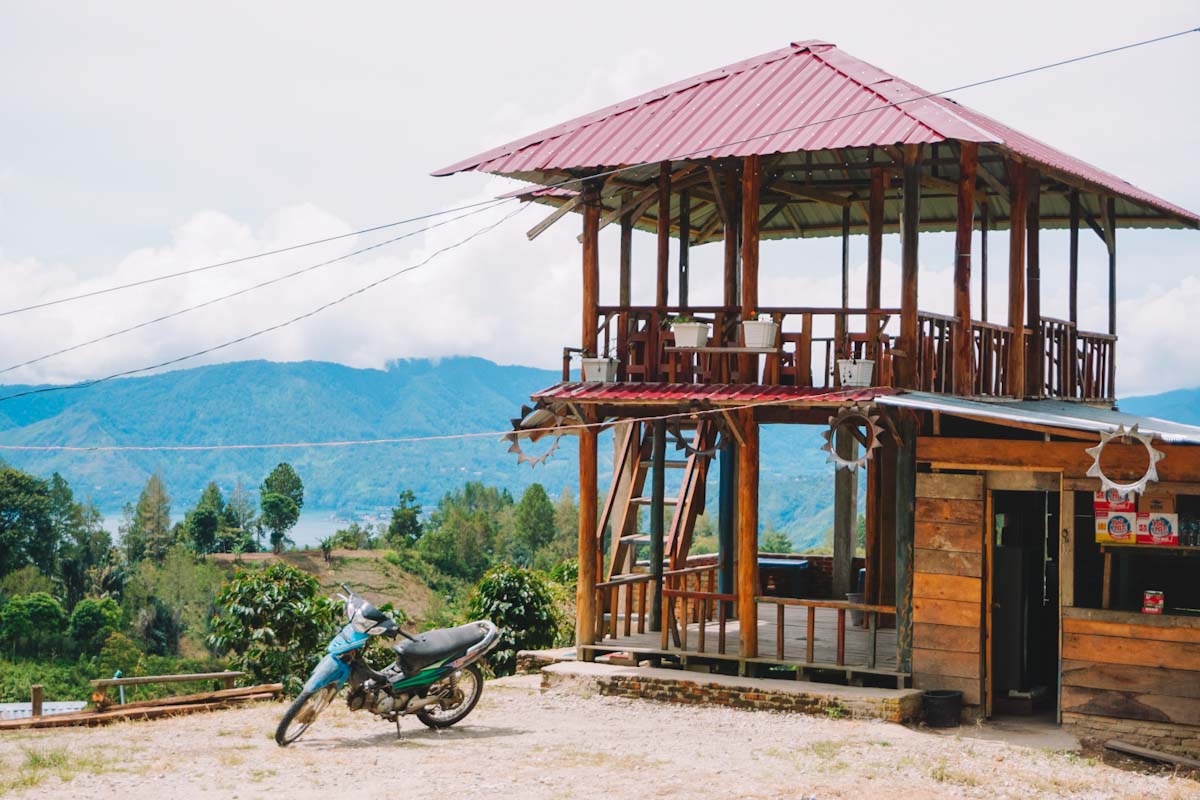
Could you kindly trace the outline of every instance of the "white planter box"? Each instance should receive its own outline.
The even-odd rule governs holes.
[[[612,358],[586,358],[582,359],[581,373],[583,382],[615,382],[617,374],[617,360]]]
[[[841,386],[858,387],[868,387],[872,385],[874,361],[869,359],[840,359],[837,361]]]
[[[681,322],[672,324],[671,330],[674,335],[675,345],[681,347],[699,348],[707,345],[709,332],[709,325],[704,322]]]
[[[744,346],[752,348],[775,348],[778,329],[778,324],[771,320],[747,320],[742,322]]]

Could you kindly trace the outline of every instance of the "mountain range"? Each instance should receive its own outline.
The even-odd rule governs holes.
[[[86,388],[40,393],[0,402],[0,444],[93,446],[246,444],[339,441],[504,431],[532,393],[560,380],[557,371],[500,365],[478,358],[457,357],[438,360],[399,360],[382,369],[359,369],[326,362],[233,362],[107,382]],[[567,436],[545,465],[519,465],[498,435],[415,443],[259,449],[35,452],[7,451],[0,454],[11,465],[42,475],[60,471],[76,491],[110,514],[136,498],[148,475],[161,469],[177,514],[194,505],[207,481],[214,480],[227,492],[239,482],[253,490],[276,463],[288,461],[305,482],[306,510],[329,510],[344,516],[379,513],[394,504],[401,490],[410,488],[427,510],[445,493],[472,479],[507,488],[517,497],[531,483],[540,481],[552,497],[577,485],[574,440]],[[764,524],[788,533],[799,548],[820,544],[831,523],[832,482],[818,427],[774,425],[762,434],[761,513]],[[1122,401],[1122,410],[1200,424],[1200,388]],[[611,470],[612,443],[609,435],[600,442],[602,492]],[[37,387],[7,385],[0,390],[4,397]]]

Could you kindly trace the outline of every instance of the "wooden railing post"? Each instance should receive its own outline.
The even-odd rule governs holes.
[[[974,387],[974,369],[971,306],[971,248],[974,219],[975,187],[977,172],[977,143],[963,141],[960,145],[960,174],[957,197],[957,225],[955,245],[954,298],[956,324],[953,351],[954,392],[959,395],[970,395]]]
[[[31,697],[31,716],[36,718],[43,715],[43,685],[33,684],[30,691]]]

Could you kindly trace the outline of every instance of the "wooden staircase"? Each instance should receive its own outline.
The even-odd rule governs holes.
[[[650,543],[650,535],[637,529],[638,509],[651,506],[652,498],[646,493],[652,471],[653,426],[637,422],[627,423],[624,433],[617,431],[619,445],[615,456],[613,482],[597,526],[597,541],[602,544],[605,531],[611,524],[611,536],[603,575],[608,580],[635,572],[637,544]],[[664,470],[682,470],[678,492],[664,497],[664,508],[674,509],[664,531],[664,568],[670,570],[683,568],[690,550],[696,519],[704,510],[706,478],[711,456],[700,453],[689,453],[685,459],[665,459]],[[697,451],[705,451],[713,447],[717,429],[711,420],[702,419],[684,425],[692,431],[690,446]]]

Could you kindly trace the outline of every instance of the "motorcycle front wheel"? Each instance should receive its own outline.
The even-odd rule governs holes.
[[[337,694],[338,688],[334,682],[314,692],[303,691],[289,707],[282,718],[275,732],[275,740],[279,746],[284,747],[296,741],[311,725]]]
[[[442,694],[441,701],[428,706],[416,712],[418,719],[428,727],[436,729],[448,728],[465,718],[473,709],[481,696],[483,685],[482,671],[477,663],[473,663],[450,676],[434,683],[430,686],[428,694]]]

